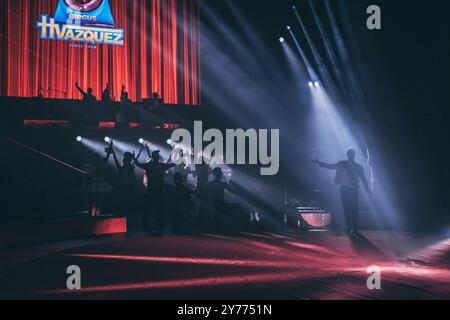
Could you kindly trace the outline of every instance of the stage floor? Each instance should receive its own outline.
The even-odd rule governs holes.
[[[324,232],[309,232],[304,234],[284,233],[246,233],[232,236],[208,235],[173,237],[139,238],[84,246],[52,253],[28,262],[18,263],[0,278],[0,298],[63,299],[450,299],[450,240],[448,236],[416,238],[406,234],[390,232],[365,232],[359,236],[350,237]],[[80,266],[82,291],[70,291],[66,289],[66,268],[71,265]],[[381,290],[369,290],[366,284],[368,276],[367,267],[375,265],[381,268]]]

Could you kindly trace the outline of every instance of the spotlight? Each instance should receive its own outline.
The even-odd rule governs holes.
[[[287,29],[287,30],[291,30],[291,28],[288,24]]]
[[[296,6],[294,4],[292,7],[293,10],[296,10]]]
[[[309,82],[308,85],[311,89],[314,85],[313,82]]]
[[[110,143],[111,142],[111,138],[109,137],[105,137],[104,140],[106,143]]]
[[[77,142],[81,142],[82,141],[82,137],[81,136],[77,136],[76,139]]]
[[[319,82],[315,82],[314,85],[315,87],[319,87],[320,86]]]
[[[142,138],[141,137],[138,141],[140,144],[144,144],[145,142],[146,141]]]
[[[167,142],[167,144],[171,146],[173,143],[171,139],[168,139]]]
[[[279,40],[280,43],[284,43],[285,41],[286,40],[282,37],[280,37]]]

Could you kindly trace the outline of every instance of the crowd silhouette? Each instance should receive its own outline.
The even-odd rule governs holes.
[[[170,157],[163,163],[159,150],[151,151],[148,145],[143,145],[137,155],[133,152],[125,152],[120,161],[112,140],[105,150],[105,157],[95,155],[89,164],[85,166],[87,174],[84,180],[84,187],[86,195],[86,204],[92,216],[97,216],[102,214],[106,194],[114,192],[115,203],[114,210],[122,216],[131,217],[141,216],[140,229],[147,234],[161,234],[165,232],[176,234],[188,233],[194,230],[202,230],[225,231],[236,208],[225,201],[225,192],[238,193],[224,178],[222,169],[218,167],[213,169],[207,164],[196,165],[194,170],[189,169],[185,164],[177,165],[172,162]],[[115,179],[111,179],[111,175],[106,168],[108,162],[112,157]],[[187,177],[190,173],[197,180],[196,185],[187,184]],[[142,170],[145,175],[145,182],[138,180],[137,170]],[[140,160],[145,149],[149,160],[144,161]],[[140,197],[139,188],[144,186],[144,194]],[[167,183],[169,175],[172,177],[172,183]]]

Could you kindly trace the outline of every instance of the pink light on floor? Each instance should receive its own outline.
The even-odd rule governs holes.
[[[318,253],[330,255],[339,255],[334,251],[321,246],[314,245],[296,242],[286,242],[287,244],[300,248],[317,252]]]
[[[92,254],[67,254],[67,256],[85,258],[117,260],[148,262],[171,263],[194,264],[222,265],[242,265],[247,263],[241,260],[233,259],[209,259],[207,258],[171,257],[141,256],[123,255]]]
[[[419,277],[421,276],[429,278],[435,278],[445,280],[448,282],[450,278],[450,270],[445,268],[427,267],[419,266],[411,262],[410,265],[401,264],[379,265],[382,274],[395,274],[403,276],[408,276]],[[348,268],[344,271],[353,272],[365,272],[368,270],[365,268]]]
[[[92,254],[75,254],[71,253],[63,255],[76,258],[97,259],[143,262],[165,263],[184,264],[212,265],[233,266],[242,266],[268,268],[298,268],[302,266],[300,261],[282,259],[277,259],[276,261],[264,260],[256,260],[224,259],[217,258],[217,259],[208,258],[186,257],[168,257],[146,256],[124,255],[93,254]]]
[[[117,284],[111,285],[104,285],[87,287],[73,291],[65,289],[61,290],[49,290],[36,292],[33,294],[42,295],[69,294],[73,295],[78,294],[121,291],[160,289],[169,288],[192,287],[205,287],[223,285],[259,283],[260,282],[264,283],[286,281],[298,278],[299,276],[297,272],[287,273],[272,272],[270,273],[266,273],[242,276],[242,275],[225,276],[220,278],[216,277],[212,277],[195,279],[186,279],[162,281]]]

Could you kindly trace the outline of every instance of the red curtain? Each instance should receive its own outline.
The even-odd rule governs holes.
[[[36,23],[42,14],[54,15],[59,0],[1,0],[0,5],[0,60],[2,64],[0,72],[0,95],[7,96],[30,97],[36,96],[42,87],[45,97],[56,98],[81,99],[80,95],[74,86],[77,81],[82,88],[92,87],[98,99],[106,83],[110,84],[112,97],[119,100],[121,88],[125,84],[131,100],[138,101],[151,97],[153,92],[158,92],[167,104],[189,104],[196,105],[200,103],[199,22],[198,3],[194,0],[109,0],[117,28],[125,29],[125,46],[98,45],[94,48],[75,48],[65,41],[40,40]]]

